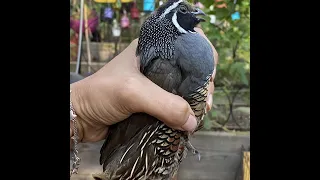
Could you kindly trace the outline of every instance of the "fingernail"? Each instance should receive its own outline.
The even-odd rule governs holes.
[[[189,131],[190,132],[194,131],[197,125],[197,122],[196,117],[190,114],[187,121],[182,127],[185,131]]]
[[[210,108],[207,110],[210,110],[212,106],[213,100],[212,94],[210,92],[207,103],[208,104],[208,108]]]

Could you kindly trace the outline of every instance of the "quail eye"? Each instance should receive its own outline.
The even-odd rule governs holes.
[[[180,13],[181,11],[184,15],[187,11],[187,10],[185,6],[180,6],[179,11],[180,9]]]

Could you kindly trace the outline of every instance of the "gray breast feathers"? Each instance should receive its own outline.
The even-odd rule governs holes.
[[[194,76],[202,79],[206,79],[206,76],[213,74],[214,64],[214,60],[213,51],[211,46],[207,40],[198,33],[189,33],[187,34],[183,34],[179,36],[175,41],[175,48],[176,50],[174,54],[174,58],[180,66],[183,72],[188,74],[190,73]]]

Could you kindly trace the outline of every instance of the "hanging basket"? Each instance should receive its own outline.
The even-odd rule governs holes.
[[[96,18],[88,19],[88,26],[91,32],[95,32],[97,28],[98,24],[98,17],[94,17]],[[79,33],[80,24],[80,20],[75,20],[71,18],[70,19],[70,27],[77,33]],[[83,32],[85,32],[85,22],[83,22]]]
[[[136,3],[134,1],[133,5],[130,10],[131,14],[130,12],[131,16],[131,18],[134,19],[139,19],[139,17],[140,13],[138,8],[137,7]]]
[[[155,10],[155,0],[144,0],[143,6],[143,10],[146,12],[151,12]]]
[[[125,29],[130,27],[130,21],[127,15],[128,14],[124,14],[121,18],[120,22],[121,28],[124,28]]]
[[[114,37],[119,37],[121,34],[121,28],[118,23],[117,20],[114,20],[113,22],[112,33]]]
[[[88,26],[91,32],[95,32],[97,28],[99,23],[99,19],[95,10],[92,10],[88,9]],[[70,27],[77,33],[79,33],[80,23],[80,11],[74,14],[70,17]],[[85,21],[83,21],[83,32],[85,32]]]

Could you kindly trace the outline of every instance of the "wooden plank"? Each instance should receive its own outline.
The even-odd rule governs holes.
[[[201,154],[201,160],[198,162],[197,157],[193,156],[189,153],[187,158],[183,161],[179,170],[178,176],[178,180],[234,180],[241,164],[241,159],[242,146],[247,147],[250,145],[250,133],[246,133],[238,134],[234,133],[218,132],[197,132],[193,138],[191,138],[191,141],[194,146]]]
[[[240,133],[242,134],[219,132],[196,132],[194,137],[191,138],[192,144],[198,149],[201,154],[201,160],[199,161],[196,156],[193,156],[190,152],[185,160],[183,161],[179,170],[177,180],[234,180],[241,164],[242,154],[242,146],[247,147],[250,145],[250,133]],[[71,180],[91,180],[93,179],[91,174],[101,172],[102,168],[99,164],[99,151],[102,145],[103,141],[95,143],[90,143],[80,144],[79,155],[82,159],[78,174],[72,176]]]
[[[245,151],[243,154],[243,180],[250,180],[250,153],[249,151]]]
[[[225,132],[212,132],[198,131],[200,132],[196,132],[194,136],[190,139],[193,145],[199,149],[201,149],[205,151],[211,151],[235,153],[240,154],[242,145],[247,148],[250,144],[250,132],[229,133]]]

